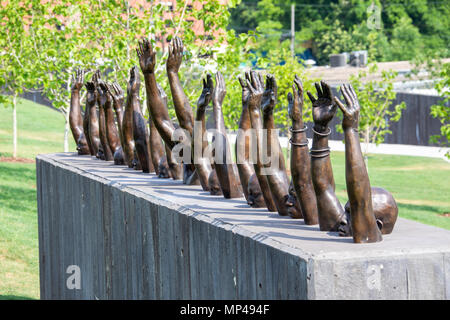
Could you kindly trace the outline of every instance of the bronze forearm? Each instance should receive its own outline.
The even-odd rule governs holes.
[[[109,140],[108,142],[106,123],[105,106],[103,105],[104,106],[99,105],[99,129],[100,139],[104,156],[106,161],[112,161],[113,159],[113,153],[109,145]]]
[[[317,200],[320,230],[325,231],[337,231],[341,221],[344,217],[344,211],[335,193],[335,186],[328,146],[328,136],[322,136],[316,133],[314,133],[313,143],[311,151],[311,165],[312,179]]]
[[[77,145],[77,150],[80,155],[90,154],[90,151],[86,137],[84,133],[83,124],[83,120],[80,103],[80,93],[79,89],[72,89],[71,94],[71,103],[69,115],[69,122],[71,129],[73,137]]]
[[[305,223],[309,225],[313,225],[318,223],[318,212],[316,195],[315,193],[311,175],[311,163],[307,144],[306,129],[304,126],[303,120],[292,122],[291,153],[291,168],[292,182],[299,202],[301,207]]]
[[[133,168],[134,152],[135,144],[134,146],[133,131],[133,108],[131,104],[131,97],[128,95],[127,97],[123,119],[122,127],[122,131],[124,142],[122,146],[127,162],[128,168]]]
[[[259,105],[252,108],[249,104],[251,124],[256,136],[256,141],[257,157],[256,162],[254,166],[255,173],[259,183],[266,205],[267,209],[270,211],[277,211],[277,209],[271,193],[269,184],[266,175],[262,175],[263,166],[261,162],[262,150],[262,130],[263,130],[260,117]]]

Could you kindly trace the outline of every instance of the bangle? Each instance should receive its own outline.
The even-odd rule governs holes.
[[[328,146],[327,148],[319,149],[311,149],[310,152],[310,156],[316,158],[320,158],[325,157],[329,155],[330,155],[330,149]]]
[[[297,146],[303,147],[304,146],[308,146],[308,140],[307,140],[304,142],[293,142],[292,139],[293,138],[289,139],[289,141],[292,145]]]
[[[306,131],[308,127],[305,125],[304,124],[304,128],[298,129],[294,129],[293,130],[292,125],[289,129],[290,132],[295,133],[299,133],[304,132]]]
[[[326,147],[328,148],[318,149],[311,149],[310,151],[313,153],[317,153],[326,152],[330,151],[330,147]]]
[[[323,133],[317,132],[314,128],[314,126],[312,129],[314,133],[320,136],[327,136],[331,134],[331,130],[328,126],[328,131],[327,133]]]
[[[321,154],[316,154],[310,153],[310,156],[314,158],[320,158],[325,157],[330,155],[330,152],[326,152]]]

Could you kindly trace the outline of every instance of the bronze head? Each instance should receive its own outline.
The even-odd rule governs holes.
[[[294,187],[293,183],[291,182],[289,186],[289,193],[285,198],[285,204],[288,209],[288,213],[290,217],[295,219],[299,219],[303,218],[303,216],[299,202],[297,200],[297,196]]]
[[[208,179],[208,183],[209,189],[211,195],[222,195],[222,190],[221,190],[217,175],[216,171],[214,170],[212,170],[209,175]]]
[[[248,187],[248,199],[247,203],[252,207],[257,208],[262,208],[266,207],[265,201],[256,175],[257,174],[253,173],[249,180]]]
[[[373,212],[375,216],[378,227],[382,234],[389,234],[392,232],[398,216],[398,207],[395,200],[390,192],[382,188],[376,187],[372,187],[371,189]],[[346,226],[349,230],[345,230],[345,235],[351,235],[351,224],[350,205],[348,201],[344,207],[348,222]]]

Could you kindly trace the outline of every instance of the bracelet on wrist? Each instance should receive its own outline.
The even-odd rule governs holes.
[[[325,153],[313,154],[315,153],[310,153],[310,156],[314,158],[322,158],[330,155],[330,152],[323,152]]]
[[[315,130],[313,126],[312,130],[314,133],[320,136],[327,136],[331,134],[331,128],[328,127],[328,132],[322,133]]]
[[[293,138],[289,139],[289,143],[293,145],[293,146],[297,146],[301,147],[308,146],[308,140],[307,140],[303,142],[293,142],[292,139]]]
[[[310,152],[313,153],[319,153],[326,152],[330,152],[331,148],[330,150],[330,147],[326,147],[328,148],[318,149],[311,149]]]
[[[308,127],[305,125],[304,124],[304,128],[298,129],[294,129],[293,130],[292,125],[289,129],[290,132],[295,133],[299,133],[304,132],[306,131]]]

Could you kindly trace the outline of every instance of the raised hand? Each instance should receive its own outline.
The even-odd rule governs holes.
[[[268,113],[272,112],[277,102],[277,85],[275,79],[273,75],[268,74],[266,77],[266,84],[264,92],[262,96],[261,107],[263,112],[267,114]]]
[[[137,66],[133,66],[130,70],[130,77],[127,89],[127,93],[130,95],[131,94],[137,95],[139,93],[140,85],[140,77],[139,72]]]
[[[92,83],[94,84],[95,88],[98,88],[99,84],[99,81],[101,81],[101,77],[100,70],[97,69],[93,74],[91,80]]]
[[[106,103],[110,103],[109,104],[112,102],[112,98],[108,90],[107,83],[106,83],[101,80],[100,80],[98,84],[99,84],[99,87],[97,88],[98,92],[99,106],[104,107]]]
[[[206,79],[203,79],[203,89],[201,95],[198,100],[197,105],[198,108],[205,109],[207,105],[211,102],[214,89],[214,84],[212,78],[213,77],[209,74],[208,73]]]
[[[248,104],[249,99],[250,95],[250,92],[247,81],[251,81],[250,78],[250,76],[248,72],[246,72],[245,75],[245,80],[240,77],[238,77],[239,82],[242,88],[242,102],[243,106],[247,106]]]
[[[115,82],[112,84],[107,83],[106,85],[106,89],[109,93],[111,96],[111,97],[115,104],[122,106],[123,105],[124,97],[124,93],[122,89],[118,83],[116,82]]]
[[[72,77],[72,85],[71,90],[74,91],[78,91],[82,88],[84,81],[84,71],[80,69],[77,69],[74,76],[73,74]]]
[[[339,107],[343,113],[343,118],[342,125],[343,129],[351,128],[358,129],[359,123],[359,114],[360,108],[358,100],[355,92],[352,86],[350,85],[342,85],[340,90],[344,97],[346,103],[346,107],[337,97],[334,97],[334,100]]]
[[[98,93],[95,86],[94,82],[90,81],[86,82],[85,86],[87,90],[87,96],[86,94],[87,103],[91,104],[89,105],[95,104],[96,101],[98,96]]]
[[[248,78],[247,77],[247,82],[250,93],[249,98],[249,108],[253,110],[260,107],[262,98],[264,91],[262,76],[254,71],[251,71],[251,72]]]
[[[176,37],[172,39],[171,44],[169,47],[169,54],[167,59],[166,66],[168,72],[178,72],[182,62],[183,52],[183,44],[180,38]]]
[[[151,42],[147,39],[143,39],[139,44],[139,48],[136,48],[137,54],[139,61],[140,67],[142,71],[144,74],[149,73],[153,73],[156,63],[156,52],[153,48]]]
[[[316,90],[318,95],[317,99],[309,92],[307,92],[308,96],[312,103],[313,107],[313,118],[315,125],[315,129],[319,131],[325,131],[328,124],[334,116],[337,110],[337,105],[334,103],[332,94],[331,89],[327,83],[323,81],[319,83],[315,83]]]
[[[287,97],[288,99],[288,113],[292,121],[301,121],[302,119],[303,107],[304,102],[303,93],[303,88],[301,80],[297,75],[295,75],[294,84],[292,85],[293,95],[289,92]]]
[[[216,86],[215,86],[212,99],[213,99],[213,103],[218,106],[221,106],[223,102],[226,92],[225,82],[223,77],[219,70],[216,74]]]

